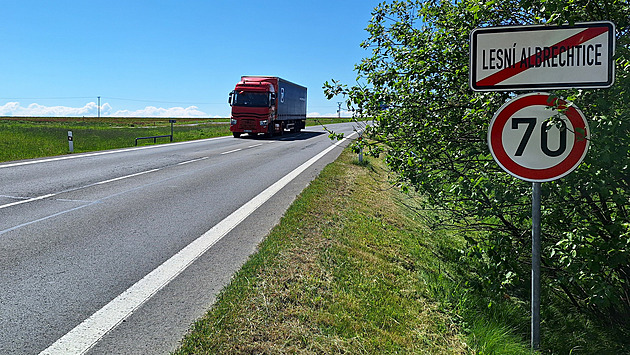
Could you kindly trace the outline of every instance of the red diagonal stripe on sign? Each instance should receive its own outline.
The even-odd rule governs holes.
[[[482,87],[487,87],[496,85],[528,69],[535,64],[535,54],[526,59],[529,66],[523,67],[520,65],[514,65],[514,67],[508,67],[485,78],[477,82],[475,86]],[[558,51],[556,55],[550,56],[549,59],[556,57],[570,48],[579,45],[608,31],[608,27],[591,27],[593,28],[588,28],[556,44],[548,47],[564,47],[565,51]]]

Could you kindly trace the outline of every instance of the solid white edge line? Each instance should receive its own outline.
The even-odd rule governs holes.
[[[333,149],[355,134],[356,132],[332,145],[295,169],[242,206],[144,277],[66,334],[39,354],[83,354],[90,350],[103,336],[122,322],[154,295],[180,274],[190,265],[264,203],[303,172]]]

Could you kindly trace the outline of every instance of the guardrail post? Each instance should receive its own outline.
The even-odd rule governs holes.
[[[173,124],[176,123],[176,120],[169,120],[169,123],[171,123],[171,130],[170,141],[173,142]]]
[[[153,136],[143,137],[139,137],[135,138],[135,144],[137,147],[138,141],[138,140],[145,139],[153,139],[155,144],[156,142],[157,144],[157,138],[161,138],[170,137],[170,140],[172,143],[173,137],[172,135],[160,135],[158,136]]]

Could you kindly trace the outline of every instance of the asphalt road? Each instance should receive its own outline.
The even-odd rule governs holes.
[[[288,206],[325,165],[334,161],[347,141],[336,147],[322,127],[309,127],[300,133],[265,139],[227,137],[0,164],[0,350],[0,354],[76,353],[105,354],[161,354],[173,351],[194,320],[203,315],[213,302],[217,293],[255,250],[258,243],[278,221]],[[353,124],[333,125],[336,132],[352,133]]]

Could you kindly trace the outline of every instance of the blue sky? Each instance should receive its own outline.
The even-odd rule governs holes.
[[[374,0],[264,1],[242,0],[238,1],[166,0],[53,1],[7,0],[1,2],[3,17],[0,26],[0,116],[97,116],[97,97],[101,96],[101,116],[229,117],[228,94],[242,75],[268,75],[279,76],[308,88],[308,116],[336,116],[338,99],[326,100],[321,87],[326,80],[337,79],[348,84],[356,83],[355,65],[370,54],[358,45],[367,38],[366,28],[373,8],[380,2]]]

